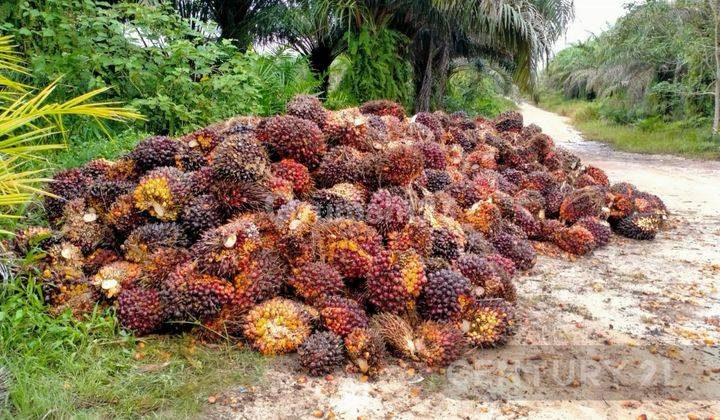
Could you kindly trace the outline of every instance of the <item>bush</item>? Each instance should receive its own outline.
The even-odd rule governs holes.
[[[107,96],[133,105],[149,118],[142,129],[161,134],[178,134],[232,115],[250,113],[264,115],[276,112],[296,93],[311,91],[318,85],[304,60],[282,53],[271,56],[263,56],[254,52],[242,54],[229,41],[217,41],[204,35],[213,31],[193,21],[197,29],[191,27],[191,22],[182,18],[168,5],[153,7],[135,3],[121,3],[113,5],[96,0],[46,0],[42,2],[11,0],[0,9],[0,31],[15,35],[23,52],[30,58],[29,67],[31,75],[41,84],[62,75],[67,85],[59,87],[57,95],[66,98],[94,88],[112,86]]]

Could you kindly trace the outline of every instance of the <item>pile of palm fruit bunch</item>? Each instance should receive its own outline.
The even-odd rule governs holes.
[[[516,329],[514,277],[536,264],[535,242],[550,242],[569,254],[582,255],[608,243],[613,232],[636,239],[653,239],[667,213],[661,200],[626,183],[611,184],[602,169],[582,165],[576,156],[558,146],[535,125],[523,126],[522,115],[509,111],[494,119],[470,118],[464,113],[421,113],[409,118],[398,104],[383,100],[369,102],[359,107],[329,112],[313,96],[298,96],[287,104],[285,115],[266,117],[237,117],[175,139],[159,136],[145,139],[118,161],[93,160],[83,166],[56,173],[43,205],[50,227],[31,227],[17,233],[12,245],[17,254],[40,248],[44,255],[37,267],[50,312],[72,311],[77,317],[99,306],[114,308],[121,326],[137,335],[190,332],[203,340],[240,340],[265,355],[297,352],[300,366],[313,375],[323,375],[339,365],[370,375],[380,372],[389,354],[442,368],[470,349],[502,345]]]

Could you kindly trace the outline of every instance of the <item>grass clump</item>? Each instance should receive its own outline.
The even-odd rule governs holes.
[[[538,105],[543,108],[570,118],[574,126],[582,133],[585,138],[610,144],[619,150],[636,153],[659,154],[668,154],[688,157],[710,159],[720,159],[720,138],[712,137],[709,123],[695,120],[667,122],[659,118],[646,118],[627,123],[616,122],[608,114],[608,108],[603,106],[603,102],[574,99],[569,101],[558,95],[546,95],[541,98]]]
[[[254,382],[261,376],[265,366],[263,358],[250,350],[238,349],[228,344],[210,348],[198,345],[188,336],[162,336],[139,339],[120,331],[111,311],[97,311],[82,320],[74,319],[68,312],[55,317],[47,315],[38,285],[32,276],[8,276],[8,268],[4,267],[5,280],[0,291],[0,366],[7,370],[9,403],[0,406],[0,417],[29,418],[54,418],[83,417],[96,418],[141,416],[145,415],[183,417],[199,411],[209,395],[231,385],[246,385]]]

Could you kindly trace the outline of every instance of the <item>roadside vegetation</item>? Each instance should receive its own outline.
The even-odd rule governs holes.
[[[716,37],[714,11],[711,2],[700,0],[673,1],[650,1],[628,6],[627,14],[606,31],[585,42],[566,48],[552,59],[543,75],[539,103],[542,107],[570,116],[577,127],[591,139],[608,142],[622,150],[645,153],[666,153],[711,158],[720,157],[720,137],[713,133],[716,71],[715,48]]]

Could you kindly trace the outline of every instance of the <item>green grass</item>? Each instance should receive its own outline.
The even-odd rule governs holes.
[[[720,138],[712,138],[710,127],[706,126],[696,127],[689,126],[683,122],[664,122],[657,119],[650,119],[639,122],[633,125],[623,125],[614,123],[603,118],[600,114],[600,105],[594,102],[575,100],[566,100],[557,95],[542,96],[539,106],[543,108],[571,118],[573,124],[586,138],[607,143],[619,150],[638,153],[657,154],[669,154],[695,158],[714,159],[720,159]]]
[[[0,408],[0,418],[93,418],[153,416],[172,418],[190,418],[203,407],[208,396],[232,385],[245,385],[257,382],[263,372],[266,362],[259,354],[225,344],[213,349],[195,344],[190,336],[160,336],[138,339],[119,331],[111,311],[97,312],[80,322],[67,313],[53,318],[46,313],[38,287],[31,278],[14,277],[0,289],[0,362],[9,372],[9,406]]]

